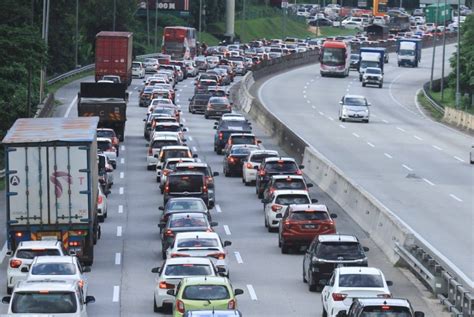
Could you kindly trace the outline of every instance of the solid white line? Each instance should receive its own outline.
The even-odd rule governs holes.
[[[187,131],[185,132],[189,133],[190,131],[191,130],[187,127],[186,126]]]
[[[189,141],[192,141],[193,140],[192,136],[188,136]]]
[[[123,179],[124,177],[124,172],[120,172],[120,178]]]
[[[237,262],[237,263],[242,264],[243,264],[243,260],[239,252],[235,251],[234,254],[236,258]]]
[[[382,122],[387,123],[389,123],[387,120],[383,119]]]
[[[406,169],[410,171],[413,171],[413,169],[408,166],[404,164],[401,165]]]
[[[192,148],[193,152],[197,152],[197,149],[194,145]]]
[[[70,112],[72,109],[73,105],[77,102],[78,96],[76,95],[74,99],[72,101],[68,107],[68,108],[64,116],[64,118],[67,118],[69,116]]]
[[[133,88],[134,90],[138,89],[138,86],[137,86]]]
[[[442,151],[442,148],[439,147],[435,145],[432,145],[432,147],[440,151]]]
[[[316,80],[312,79],[311,78],[310,82],[314,82]]]
[[[254,301],[257,301],[258,299],[254,289],[252,285],[248,284],[246,286],[248,290],[250,298]]]
[[[375,147],[375,145],[369,142],[367,142],[368,145],[372,147]]]
[[[402,129],[404,128],[398,127],[397,128],[398,130],[404,132],[406,132],[406,130]]]
[[[119,205],[118,208],[118,213],[123,213],[123,205]]]
[[[324,113],[320,111],[319,110],[319,114],[322,116],[324,116]]]
[[[121,263],[121,253],[115,253],[115,265],[120,265]]]
[[[414,139],[415,138],[418,140],[422,141],[423,139],[420,137],[416,135],[414,135]]]
[[[125,163],[125,159],[123,158],[121,158],[120,163],[123,164]]]
[[[0,264],[4,262],[3,261],[6,255],[7,249],[7,242],[5,242],[3,246],[1,251],[0,252]]]
[[[119,300],[120,286],[116,285],[115,285],[113,289],[113,296],[112,301],[114,302],[118,302]]]
[[[457,156],[454,156],[455,159],[461,162],[465,162],[463,159]]]
[[[117,231],[116,233],[117,237],[121,237],[122,235],[122,226],[117,226]]]
[[[344,129],[346,129],[346,127],[342,124],[339,125],[339,126]]]
[[[361,137],[356,133],[352,133],[352,135],[358,138]]]
[[[121,151],[125,151],[125,145],[122,145],[121,147]]]
[[[393,158],[390,154],[386,153],[384,153],[385,156],[391,159],[392,158]]]
[[[450,198],[451,197],[459,202],[460,202],[464,201],[453,194],[450,194]]]
[[[436,185],[435,184],[428,180],[429,179],[423,178],[423,180],[427,183],[432,186]]]
[[[119,194],[122,195],[124,194],[124,189],[125,188],[121,187],[119,189]]]
[[[222,211],[220,205],[216,204],[215,206],[216,212],[221,213]]]
[[[183,85],[183,88],[187,88],[187,85]]]
[[[224,230],[226,234],[227,235],[231,235],[231,232],[228,226],[229,225],[223,225]]]
[[[332,121],[334,121],[334,118],[333,118],[329,116],[328,119]]]

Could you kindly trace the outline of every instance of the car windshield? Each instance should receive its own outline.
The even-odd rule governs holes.
[[[362,258],[363,256],[362,250],[358,242],[323,242],[318,245],[317,250],[317,257],[332,260],[336,260],[340,258],[344,260],[350,260]]]
[[[232,139],[232,144],[255,144],[255,137],[253,136],[233,136]]]
[[[399,55],[408,56],[415,56],[415,50],[411,50],[401,49],[399,51]]]
[[[132,67],[135,68],[140,68],[141,66],[141,64],[139,63],[132,63]]]
[[[173,214],[169,220],[169,228],[193,227],[207,227],[208,225],[205,216],[201,214],[192,215],[188,214]]]
[[[412,315],[409,308],[405,307],[398,307],[383,305],[385,306],[368,306],[364,308],[362,313],[361,313],[360,317],[411,317]]]
[[[168,179],[169,179],[169,192],[202,192],[203,184],[203,175],[170,175]]]
[[[380,69],[368,68],[367,70],[366,68],[366,73],[369,74],[381,74],[381,70]]]
[[[275,180],[273,187],[278,190],[288,189],[299,190],[306,190],[305,182],[301,179],[296,179],[288,178],[286,179],[281,179]]]
[[[37,263],[32,267],[31,272],[32,275],[72,275],[76,274],[76,270],[75,266],[71,263]]]
[[[365,98],[350,97],[346,97],[344,100],[344,104],[346,105],[355,106],[366,106],[366,102]]]
[[[351,60],[358,61],[360,57],[359,56],[358,54],[351,54]]]
[[[167,210],[172,211],[185,211],[189,210],[196,211],[206,211],[207,209],[203,201],[199,200],[173,200],[167,203]]]
[[[302,211],[294,212],[288,217],[293,220],[322,220],[320,221],[328,220],[329,218],[328,214],[325,212],[310,210],[306,211]]]
[[[61,255],[59,250],[57,249],[18,249],[16,253],[15,257],[25,259],[32,259],[37,256],[57,256]]]
[[[224,97],[212,97],[209,101],[210,103],[215,104],[228,104],[228,99]]]
[[[220,285],[190,285],[185,288],[182,295],[183,299],[194,300],[221,300],[231,298],[228,290],[226,286]]]
[[[177,247],[180,248],[187,248],[191,247],[198,248],[215,248],[219,247],[219,245],[217,239],[211,238],[188,238],[186,239],[182,239],[178,240]]]
[[[251,161],[256,163],[260,163],[264,160],[263,159],[270,157],[276,157],[277,155],[276,153],[272,154],[273,153],[263,153],[261,154],[256,154],[252,155],[251,160]]]
[[[275,199],[275,203],[278,204],[282,205],[299,204],[307,204],[311,203],[307,195],[287,194],[283,194],[285,195],[280,195]]]
[[[174,116],[174,109],[166,107],[157,107],[159,108],[155,108],[153,111],[154,114],[163,114],[167,115]]]
[[[112,130],[98,130],[97,133],[97,137],[103,137],[110,138],[115,137],[115,132]]]
[[[383,280],[381,275],[369,274],[340,274],[339,277],[339,287],[354,287],[383,288],[384,286]]]
[[[202,264],[174,264],[172,265],[167,265],[164,274],[167,276],[204,276],[213,275],[213,271],[210,265]]]
[[[49,314],[64,314],[68,313],[71,314],[77,312],[77,303],[75,295],[73,292],[20,292],[15,292],[12,299],[11,309],[13,313],[18,313]]]
[[[295,173],[299,170],[295,162],[279,160],[280,161],[276,161],[268,162],[265,165],[265,169],[269,172],[276,172],[274,173],[282,172]]]

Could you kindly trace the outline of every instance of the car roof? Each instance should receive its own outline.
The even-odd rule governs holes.
[[[301,175],[272,175],[271,178],[275,180],[288,179],[299,179],[303,180],[305,178]]]
[[[189,161],[191,162],[185,162],[179,163],[178,162],[177,167],[182,167],[182,166],[186,167],[190,166],[199,167],[208,167],[208,164],[203,162],[199,162],[191,161],[193,162]]]
[[[73,256],[37,256],[39,257],[35,257],[35,263],[74,263],[74,261]]]
[[[179,239],[196,238],[212,238],[219,239],[219,235],[215,232],[179,232],[178,234],[177,232],[175,239]]]
[[[324,235],[319,235],[318,238],[320,242],[359,242],[357,238],[358,237],[352,236],[354,235],[334,234],[328,234]]]
[[[189,150],[191,149],[187,146],[179,145],[172,145],[168,146],[165,146],[161,147],[161,149],[162,151],[167,150]]]
[[[193,317],[193,316],[200,317],[214,317],[212,316],[221,317],[242,316],[241,312],[237,310],[200,310],[198,311],[188,311],[186,315],[186,316]]]
[[[113,131],[114,133],[114,130],[110,128],[98,128],[95,130],[100,131]]]
[[[280,161],[278,160],[290,161],[295,162],[295,159],[290,157],[283,157],[279,156],[281,157],[269,157],[264,159],[265,162]]]
[[[375,306],[382,305],[397,306],[408,307],[412,308],[408,300],[406,299],[389,298],[385,299],[381,298],[358,298],[359,303],[363,306]]]
[[[251,151],[250,155],[267,154],[278,154],[278,151],[274,150],[263,150],[257,149],[259,150],[255,150]]]
[[[234,144],[231,146],[231,150],[237,149],[240,148],[246,148],[257,149],[259,148],[258,145],[252,144]]]
[[[256,136],[252,133],[231,133],[230,135],[231,139],[233,137],[246,136],[250,136],[254,137]]]
[[[366,267],[348,266],[344,266],[346,267],[340,267],[335,269],[338,270],[339,274],[366,274],[379,275],[382,273],[380,269],[373,267]]]
[[[76,290],[77,281],[72,280],[58,279],[45,279],[43,280],[27,280],[19,282],[15,287],[14,292],[23,292],[28,291],[32,292],[49,291],[64,291],[75,292]]]
[[[195,200],[199,200],[203,202],[204,202],[202,198],[196,197],[173,197],[168,200],[167,204],[171,201],[178,201],[182,200],[184,201]]]
[[[185,171],[176,171],[172,173],[169,174],[168,177],[173,177],[187,175],[196,175],[204,177],[203,173],[199,172],[189,171],[191,170],[187,170]]]
[[[57,248],[59,243],[59,241],[55,240],[41,240],[37,241],[21,241],[17,249],[24,248]]]
[[[325,212],[328,212],[328,209],[326,205],[320,204],[296,204],[294,205],[290,205],[290,211],[298,211],[310,209],[313,210]]]
[[[226,277],[214,276],[196,276],[192,277],[188,277],[183,279],[182,281],[182,285],[199,285],[203,284],[212,285],[223,285],[230,286],[230,282],[229,281]]]
[[[102,137],[97,137],[97,142],[112,142],[110,138]]]
[[[289,195],[287,194],[296,195],[302,195],[309,196],[308,191],[304,190],[291,190],[285,189],[283,190],[275,190],[273,193],[274,196],[283,195]]]
[[[164,266],[166,265],[183,264],[207,264],[212,265],[212,261],[208,258],[200,257],[178,257],[176,258],[170,258],[165,261]]]
[[[348,94],[343,96],[345,97],[343,98],[361,98],[366,99],[366,97],[362,95],[358,95]]]
[[[156,135],[155,137],[154,135],[153,141],[162,140],[179,140],[179,139],[178,135]]]

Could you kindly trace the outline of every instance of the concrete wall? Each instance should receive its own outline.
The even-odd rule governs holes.
[[[448,107],[444,107],[444,112],[443,121],[447,122],[447,123],[455,125],[461,128],[469,131],[472,132],[474,131],[474,115],[468,113],[463,111],[457,110],[453,108]]]

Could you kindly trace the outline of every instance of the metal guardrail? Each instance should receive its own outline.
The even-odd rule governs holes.
[[[84,66],[83,67],[72,70],[68,72],[55,77],[47,81],[47,84],[50,85],[81,73],[87,71],[93,70],[95,66],[95,64],[92,64]]]
[[[422,90],[425,97],[431,105],[435,110],[442,114],[444,114],[444,107],[436,102],[431,96],[429,93],[429,87],[430,83],[428,82],[423,85],[423,89]]]
[[[1,169],[3,170],[0,170],[0,179],[4,179],[5,177],[5,169]]]

